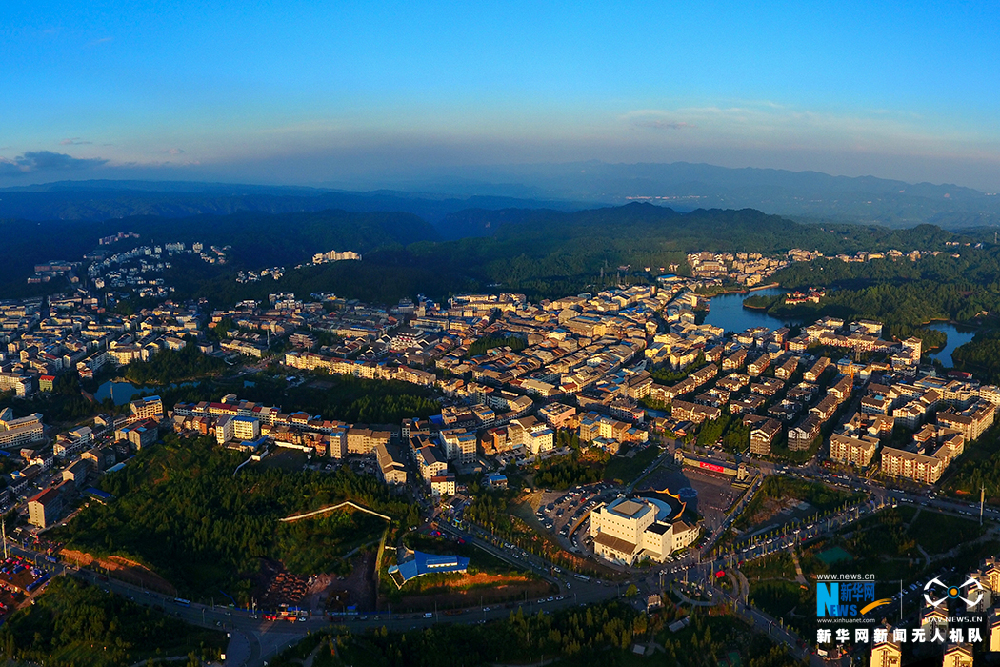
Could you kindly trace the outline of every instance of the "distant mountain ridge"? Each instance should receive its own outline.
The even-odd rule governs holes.
[[[411,213],[431,222],[438,222],[451,213],[471,208],[493,210],[507,208],[578,210],[595,206],[593,202],[572,202],[553,200],[533,200],[514,197],[477,195],[460,197],[444,194],[383,191],[363,192],[346,192],[300,187],[187,182],[103,181],[65,181],[39,185],[0,189],[0,219],[100,221],[142,215],[176,218],[202,214],[223,215],[246,212],[271,213],[291,213],[336,210],[364,213],[385,212]]]
[[[172,181],[65,181],[0,190],[0,217],[30,220],[106,220],[137,215],[151,215],[176,218],[202,214],[221,215],[245,212],[286,213],[329,210],[412,213],[435,225],[445,239],[487,235],[492,223],[469,211],[534,210],[578,211],[642,200],[679,211],[703,209],[741,210],[752,209],[801,221],[875,224],[899,229],[930,223],[950,230],[1000,226],[1000,196],[950,184],[912,183],[869,176],[837,176],[819,172],[752,168],[736,169],[687,162],[618,164],[587,162],[464,168],[462,174],[444,175],[407,183],[403,189],[356,192],[325,188]]]
[[[953,184],[910,183],[871,176],[846,177],[823,173],[754,168],[734,169],[705,164],[665,163],[612,164],[595,161],[573,163],[526,165],[503,168],[467,169],[462,177],[506,182],[525,181],[553,197],[569,199],[609,201],[615,203],[643,200],[681,210],[693,210],[698,208],[739,210],[749,208],[769,213],[806,219],[906,227],[928,223],[951,229],[1000,225],[1000,197]],[[448,183],[440,181],[431,187],[446,188]]]

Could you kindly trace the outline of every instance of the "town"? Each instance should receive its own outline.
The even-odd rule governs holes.
[[[776,270],[818,254],[795,250],[780,258],[750,253],[688,255],[691,276],[664,273],[644,284],[529,303],[524,293],[457,294],[442,304],[422,296],[387,308],[327,294],[274,293],[266,303],[242,302],[227,310],[208,309],[206,301],[161,304],[130,315],[115,314],[90,290],[0,303],[4,342],[0,388],[28,406],[63,382],[110,380],[133,362],[148,362],[163,352],[195,351],[252,380],[261,373],[322,392],[336,376],[407,383],[436,397],[437,412],[392,423],[354,423],[225,394],[165,406],[161,396],[142,392],[110,415],[92,396],[93,414],[75,423],[46,425],[44,413],[0,411],[0,440],[10,477],[0,502],[22,518],[13,538],[54,560],[60,548],[46,537],[90,503],[115,503],[99,480],[122,470],[166,435],[208,438],[254,465],[273,457],[300,456],[308,468],[330,473],[345,465],[417,503],[432,534],[478,543],[552,582],[561,594],[538,602],[565,602],[574,577],[625,578],[653,602],[669,594],[695,600],[721,595],[714,578],[735,563],[773,558],[790,545],[826,537],[890,505],[933,502],[941,512],[970,516],[969,505],[934,497],[938,482],[993,424],[1000,388],[923,363],[921,339],[889,340],[882,322],[824,317],[808,325],[731,331],[702,322],[719,286],[761,287]],[[534,508],[534,527],[550,546],[530,553],[514,537],[497,537],[469,507],[480,494],[515,493]],[[822,518],[801,498],[770,515],[750,514],[755,501],[781,475],[793,476],[850,500]],[[436,556],[400,546],[390,572],[399,588],[427,573],[467,573],[469,556]],[[143,247],[123,255],[93,258],[87,273],[95,289],[126,287],[125,274],[106,271],[140,257],[135,277],[158,269],[162,249]],[[736,579],[735,609],[756,624],[766,611],[751,607],[746,583]],[[815,650],[827,657],[848,653],[851,643],[819,632]],[[267,618],[310,618],[294,595]],[[785,626],[779,639],[801,653],[813,642]],[[887,631],[871,655],[898,655],[899,648]],[[314,262],[361,258],[350,253],[318,253]],[[1000,615],[990,623],[988,640],[1000,644]],[[553,487],[543,480],[565,468],[571,476]],[[813,289],[794,297],[819,303],[825,292]],[[925,609],[922,623],[937,622],[941,610]],[[359,619],[357,599],[344,619]],[[184,244],[166,245],[167,252],[187,252]],[[53,261],[48,270],[78,270]],[[959,641],[946,655],[968,650]],[[617,466],[621,477],[600,474]]]

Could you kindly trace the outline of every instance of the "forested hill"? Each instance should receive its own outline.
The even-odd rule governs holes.
[[[380,249],[401,248],[418,241],[432,241],[439,238],[433,227],[419,216],[406,213],[358,213],[339,211],[322,211],[311,213],[239,213],[227,215],[201,215],[178,219],[155,216],[140,216],[100,222],[0,220],[0,262],[4,268],[0,275],[0,297],[22,295],[27,288],[26,281],[35,264],[53,260],[81,261],[84,254],[98,249],[98,239],[119,232],[137,232],[141,237],[99,247],[105,253],[120,252],[139,245],[180,241],[189,244],[198,240],[208,246],[231,246],[229,267],[232,271],[298,264],[309,260],[314,253],[333,250],[365,253]],[[50,286],[36,286],[44,290]]]
[[[907,231],[854,225],[805,225],[755,211],[700,211],[682,214],[663,207],[635,203],[620,207],[568,213],[549,211],[472,211],[466,217],[491,232],[489,236],[469,237],[447,242],[417,242],[404,249],[369,253],[361,263],[336,263],[289,273],[274,287],[298,293],[329,291],[366,300],[388,303],[419,292],[439,298],[458,291],[496,289],[523,291],[534,300],[612,286],[618,266],[630,266],[630,273],[650,277],[645,271],[682,263],[691,251],[736,251],[780,253],[796,247],[829,253],[884,250],[945,249],[945,241],[962,238],[927,224]],[[219,283],[217,294],[236,297],[236,293]],[[240,291],[241,298],[252,298]]]
[[[624,206],[573,212],[513,209],[497,211],[469,210],[449,215],[439,227],[446,236],[455,236],[458,229],[466,230],[461,236],[489,236],[504,244],[529,244],[534,248],[566,247],[585,242],[601,240],[610,248],[634,246],[648,252],[661,249],[677,251],[737,251],[770,253],[799,248],[831,253],[866,251],[924,249],[958,237],[931,224],[902,230],[842,223],[819,225],[795,223],[783,217],[749,209],[739,210],[701,209],[685,213],[647,203],[631,203]]]
[[[689,251],[733,251],[782,253],[794,247],[829,253],[884,250],[943,249],[945,241],[962,238],[927,224],[907,231],[847,224],[807,225],[755,211],[698,210],[687,214],[648,204],[633,203],[625,206],[573,212],[513,209],[495,211],[475,210],[454,216],[455,225],[479,226],[479,235],[444,242],[431,224],[413,214],[328,211],[313,213],[204,215],[175,219],[148,216],[101,222],[12,222],[0,226],[8,243],[0,246],[0,261],[5,261],[6,296],[18,296],[34,263],[55,259],[78,261],[84,253],[96,249],[98,237],[121,231],[136,231],[142,238],[101,248],[113,253],[141,243],[179,241],[231,247],[229,264],[220,267],[177,255],[164,279],[177,288],[177,297],[208,296],[221,304],[268,295],[268,291],[333,292],[350,297],[385,303],[421,292],[438,298],[458,291],[496,289],[523,291],[535,299],[612,286],[617,267],[630,266],[633,273],[683,263]],[[309,260],[315,252],[350,249],[364,253],[363,262],[340,262],[288,272],[281,280],[237,286],[234,274],[239,270],[258,270],[274,266],[291,267]],[[55,282],[43,287],[49,291],[66,289]]]

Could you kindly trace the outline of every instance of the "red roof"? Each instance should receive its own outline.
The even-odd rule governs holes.
[[[37,502],[43,505],[43,506],[57,499],[59,495],[56,489],[50,488],[41,492],[29,500],[29,502]]]

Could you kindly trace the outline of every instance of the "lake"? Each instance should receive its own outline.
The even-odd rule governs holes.
[[[929,355],[931,359],[935,359],[941,362],[944,366],[949,368],[953,367],[952,352],[958,347],[972,340],[976,330],[958,327],[949,323],[941,322],[934,322],[926,326],[928,328],[946,333],[948,338],[946,345],[942,350]]]
[[[743,308],[743,301],[751,295],[773,296],[783,294],[783,290],[772,288],[749,293],[723,294],[716,295],[710,299],[710,310],[705,320],[706,324],[722,328],[727,332],[742,332],[755,327],[765,327],[776,329],[786,325],[790,322],[769,315],[762,311]],[[790,323],[802,324],[798,320]]]
[[[712,297],[710,301],[710,310],[704,323],[723,328],[727,332],[741,332],[751,328],[764,326],[773,329],[790,324],[802,324],[801,321],[785,321],[767,314],[762,311],[744,309],[742,303],[750,294],[772,296],[784,293],[779,289],[767,289],[747,294],[722,294]],[[928,356],[939,361],[946,367],[950,368],[954,366],[951,354],[956,348],[972,340],[976,330],[956,326],[945,322],[933,322],[926,327],[945,333],[948,338],[945,348]]]
[[[110,396],[116,406],[123,405],[140,396],[153,395],[178,386],[193,385],[193,382],[182,383],[181,385],[174,384],[163,386],[136,386],[126,381],[119,381],[111,380],[103,383],[94,394],[97,401],[102,402]]]

